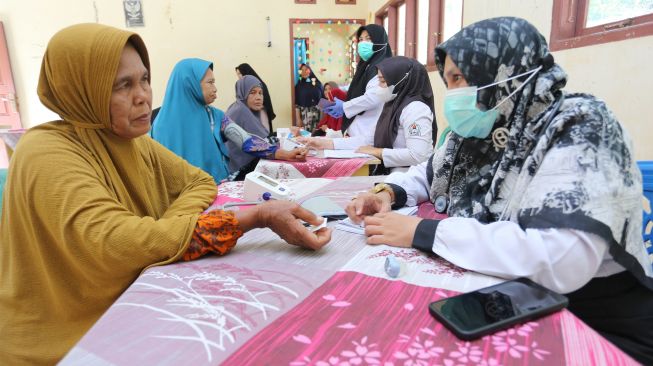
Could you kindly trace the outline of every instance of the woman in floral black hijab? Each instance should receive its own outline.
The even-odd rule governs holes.
[[[470,25],[436,48],[436,62],[447,88],[444,109],[452,133],[426,164],[414,167],[405,174],[392,174],[385,182],[391,184],[391,193],[362,194],[346,208],[354,221],[365,219],[368,242],[416,248],[435,253],[459,266],[479,272],[505,278],[528,277],[549,288],[567,294],[570,300],[569,310],[640,362],[653,365],[653,267],[642,240],[642,181],[633,154],[630,138],[602,101],[588,94],[563,92],[567,75],[555,62],[542,35],[524,19],[503,17],[481,21]],[[394,207],[431,200],[438,211],[449,215],[444,220],[425,220],[386,213],[394,200]]]

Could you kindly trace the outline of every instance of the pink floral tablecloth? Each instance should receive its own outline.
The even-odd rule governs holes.
[[[329,159],[312,157],[308,157],[305,162],[295,162],[261,159],[257,165],[255,170],[276,179],[294,179],[309,178],[332,177],[345,177],[350,176],[363,166],[369,160],[364,158],[344,159]]]
[[[257,229],[247,233],[229,255],[222,257],[210,256],[196,261],[151,268],[143,273],[112,306],[62,361],[61,365],[291,365],[386,365],[637,365],[634,361],[566,310],[471,342],[460,340],[429,315],[427,305],[433,301],[500,282],[498,279],[461,269],[442,259],[411,249],[365,245],[364,236],[334,230],[332,242],[317,253],[288,245],[268,229]],[[343,178],[321,184],[319,191],[335,195],[346,187],[356,191],[370,185],[367,180]],[[385,257],[393,255],[406,263],[406,274],[397,279],[387,277],[382,269]],[[221,194],[215,204],[239,199],[243,185],[233,182],[220,187]],[[428,215],[429,206],[425,206],[419,210]]]

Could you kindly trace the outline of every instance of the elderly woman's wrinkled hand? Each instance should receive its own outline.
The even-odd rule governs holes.
[[[379,213],[391,211],[391,197],[385,191],[378,194],[366,193],[359,194],[359,195],[352,200],[345,209],[345,211],[352,222],[357,224],[361,223],[366,216],[372,215]]]
[[[258,226],[269,228],[290,244],[299,246],[315,250],[318,250],[327,244],[331,239],[331,228],[325,228],[312,232],[305,227],[300,220],[302,220],[311,225],[318,226],[322,223],[324,219],[315,215],[310,211],[300,206],[296,203],[288,201],[270,201],[255,207],[258,211]]]

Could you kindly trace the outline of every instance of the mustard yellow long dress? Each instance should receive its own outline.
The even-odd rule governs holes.
[[[38,91],[42,102],[63,119],[33,128],[22,137],[12,158],[4,197],[0,230],[0,364],[54,364],[66,353],[146,267],[175,261],[185,253],[199,214],[215,199],[216,187],[211,176],[192,166],[147,136],[126,140],[111,133],[109,106],[113,84],[122,51],[128,41],[135,47],[149,70],[147,51],[140,37],[132,33],[96,24],[82,24],[63,29],[52,38],[44,56]]]

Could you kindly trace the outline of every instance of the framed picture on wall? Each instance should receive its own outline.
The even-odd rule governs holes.
[[[356,0],[335,0],[335,3],[338,4],[345,4],[354,5],[356,4]]]
[[[316,2],[316,0],[295,0],[295,3],[298,4],[315,4]]]
[[[141,0],[123,0],[123,6],[125,15],[126,27],[140,27],[144,26],[144,18],[143,13],[142,4]]]

